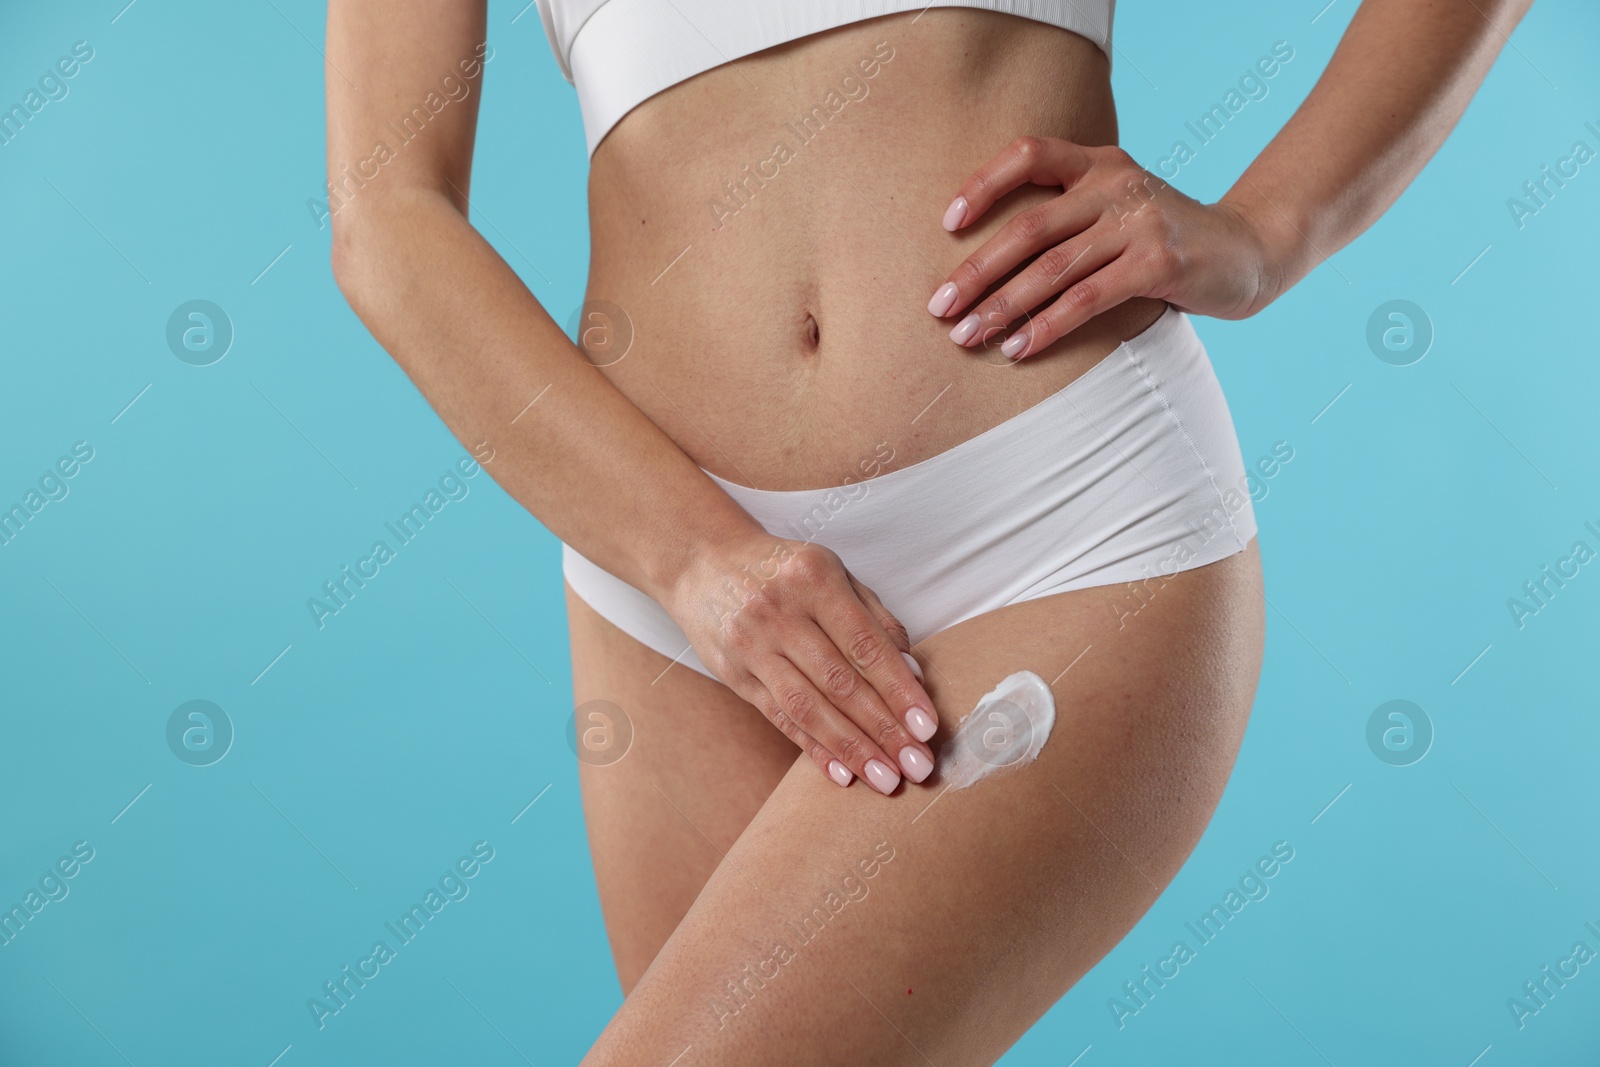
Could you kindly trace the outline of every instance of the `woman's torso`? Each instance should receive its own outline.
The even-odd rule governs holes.
[[[1060,389],[1159,316],[1163,303],[1136,299],[1107,312],[1037,356],[1012,365],[997,347],[962,349],[947,338],[956,318],[936,319],[926,311],[927,299],[952,270],[1019,210],[1059,195],[1060,190],[1026,186],[958,235],[945,232],[940,219],[959,186],[974,170],[1019,135],[1054,136],[1090,145],[1116,143],[1116,122],[1106,55],[1088,39],[1056,26],[977,9],[937,8],[846,25],[712,69],[653,96],[621,119],[595,150],[590,173],[591,255],[588,295],[632,339],[625,357],[594,355],[603,372],[701,466],[730,481],[774,491],[834,486],[918,462],[998,424]]]

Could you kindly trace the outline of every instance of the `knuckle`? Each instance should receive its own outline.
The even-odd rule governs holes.
[[[862,628],[851,632],[847,642],[848,646],[847,650],[852,662],[863,668],[870,668],[881,662],[884,652],[881,640],[871,629]]]
[[[1143,243],[1140,247],[1140,254],[1138,258],[1142,266],[1156,273],[1165,274],[1175,266],[1175,258],[1171,250],[1165,242],[1159,239],[1153,239]]]
[[[762,633],[768,630],[791,612],[794,590],[791,584],[780,581],[770,582],[748,606],[748,624],[753,633]]]
[[[1113,211],[1119,214],[1132,214],[1137,208],[1136,198],[1130,196],[1130,185],[1126,170],[1119,165],[1112,165],[1099,169],[1095,179],[1094,189],[1106,204],[1105,210]]]
[[[750,687],[748,683],[749,676],[741,669],[737,667],[734,659],[721,647],[711,647],[701,657],[702,663],[720,680],[724,680],[725,685],[730,677],[738,683],[730,686],[739,697],[749,703],[754,703],[749,696]]]
[[[1069,309],[1079,312],[1088,312],[1097,306],[1102,294],[1100,284],[1091,279],[1085,279],[1069,289],[1063,294],[1063,298],[1067,303]]]
[[[906,628],[899,619],[891,615],[887,615],[882,619],[880,624],[889,637],[892,644],[898,647],[910,647],[909,634]]]
[[[954,281],[960,291],[969,293],[982,288],[985,278],[985,264],[981,258],[975,255],[962,262],[950,276],[950,280]]]
[[[1143,213],[1141,217],[1147,238],[1158,243],[1165,243],[1174,240],[1177,232],[1175,222],[1170,216],[1159,210],[1151,210]]]
[[[1054,280],[1065,274],[1078,257],[1068,245],[1056,245],[1042,252],[1036,260],[1036,267],[1043,277]]]
[[[805,729],[815,718],[816,709],[814,700],[806,691],[797,687],[785,688],[779,699],[778,711],[796,728]]]
[[[889,716],[882,716],[874,726],[874,740],[879,746],[887,751],[896,750],[903,746],[908,739],[904,730]]]
[[[770,581],[761,584],[759,588],[751,586],[740,589],[725,589],[724,594],[729,604],[719,617],[724,628],[747,625],[752,617],[759,619],[781,600],[781,592],[775,587],[778,583]]]
[[[1038,159],[1044,154],[1045,144],[1042,138],[1030,135],[1025,135],[1017,138],[1013,143],[1012,150],[1019,159],[1025,162],[1032,162]]]
[[[728,675],[730,688],[742,699],[763,714],[770,717],[771,711],[771,703],[765,686],[753,675],[743,671],[730,671]]]
[[[838,740],[836,756],[844,763],[851,768],[862,768],[868,760],[875,758],[874,753],[863,740],[853,733],[846,733]]]
[[[754,648],[757,642],[757,632],[755,627],[745,624],[742,620],[729,625],[726,630],[727,644],[736,651],[747,654]]]
[[[1180,265],[1183,255],[1174,238],[1159,226],[1144,234],[1131,250],[1133,263],[1142,270],[1162,275],[1175,271]]]
[[[1015,315],[1015,300],[1008,287],[995,292],[984,304],[982,310],[982,321],[991,324],[1002,324],[1009,321]]]
[[[827,549],[813,543],[804,545],[794,551],[792,558],[793,572],[797,579],[807,584],[819,583],[833,571],[833,562],[831,554]]]
[[[787,736],[794,740],[800,733],[791,719],[775,702],[767,701],[764,709],[769,720],[774,726]]]
[[[1013,235],[1025,242],[1030,242],[1038,238],[1046,231],[1048,224],[1045,213],[1039,206],[1023,210],[1015,215],[1010,224]]]
[[[847,699],[855,693],[859,684],[859,674],[848,664],[839,660],[834,660],[825,666],[822,672],[824,685],[830,696],[837,700]]]
[[[1136,165],[1130,153],[1120,145],[1106,145],[1099,150],[1104,162],[1112,167],[1121,168]]]

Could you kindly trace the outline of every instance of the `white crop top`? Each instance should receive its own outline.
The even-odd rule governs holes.
[[[1093,42],[1111,56],[1112,0],[919,0],[537,0],[541,20],[563,74],[577,91],[590,156],[611,127],[637,104],[677,83],[738,58],[815,33],[878,16],[933,7],[970,7],[1006,13],[1072,30]]]

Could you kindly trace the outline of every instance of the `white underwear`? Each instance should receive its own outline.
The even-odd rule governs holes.
[[[930,458],[850,485],[794,491],[759,490],[710,476],[768,531],[779,537],[819,543],[835,551],[852,574],[876,593],[906,628],[913,643],[974,616],[1022,601],[1088,587],[1148,580],[1208,564],[1244,550],[1257,531],[1245,471],[1229,411],[1209,358],[1187,315],[1169,307],[1156,322],[1062,389],[1011,419]],[[656,602],[563,544],[563,574],[574,592],[610,622],[648,647],[711,677],[680,629]]]

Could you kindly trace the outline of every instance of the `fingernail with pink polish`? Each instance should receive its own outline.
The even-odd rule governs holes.
[[[1027,349],[1030,339],[1027,332],[1020,332],[1015,334],[1002,344],[1001,349],[1002,354],[1011,359],[1016,359]]]
[[[957,285],[948,281],[934,293],[928,304],[928,311],[936,317],[941,317],[948,313],[955,303],[958,293]]]
[[[950,331],[950,339],[959,345],[964,345],[977,334],[980,324],[980,318],[977,313],[973,313],[962,320]]]
[[[899,783],[899,775],[887,765],[875,759],[870,759],[865,766],[866,776],[870,784],[877,790],[885,795],[891,794]]]
[[[937,728],[936,720],[920,707],[913,706],[906,713],[905,718],[908,730],[918,741],[926,741],[933,736]]]
[[[954,231],[963,224],[966,219],[968,211],[968,203],[964,197],[957,196],[948,207],[943,218],[943,227],[948,231]]]
[[[919,682],[924,681],[924,676],[923,671],[918,662],[910,653],[902,652],[901,654],[906,661],[910,669]]]
[[[908,746],[902,749],[899,754],[899,761],[907,777],[913,781],[919,783],[923,781],[932,773],[933,765],[929,758],[919,750]]]
[[[846,787],[850,784],[854,777],[851,771],[836,758],[830,762],[827,769],[830,777],[841,787]]]

